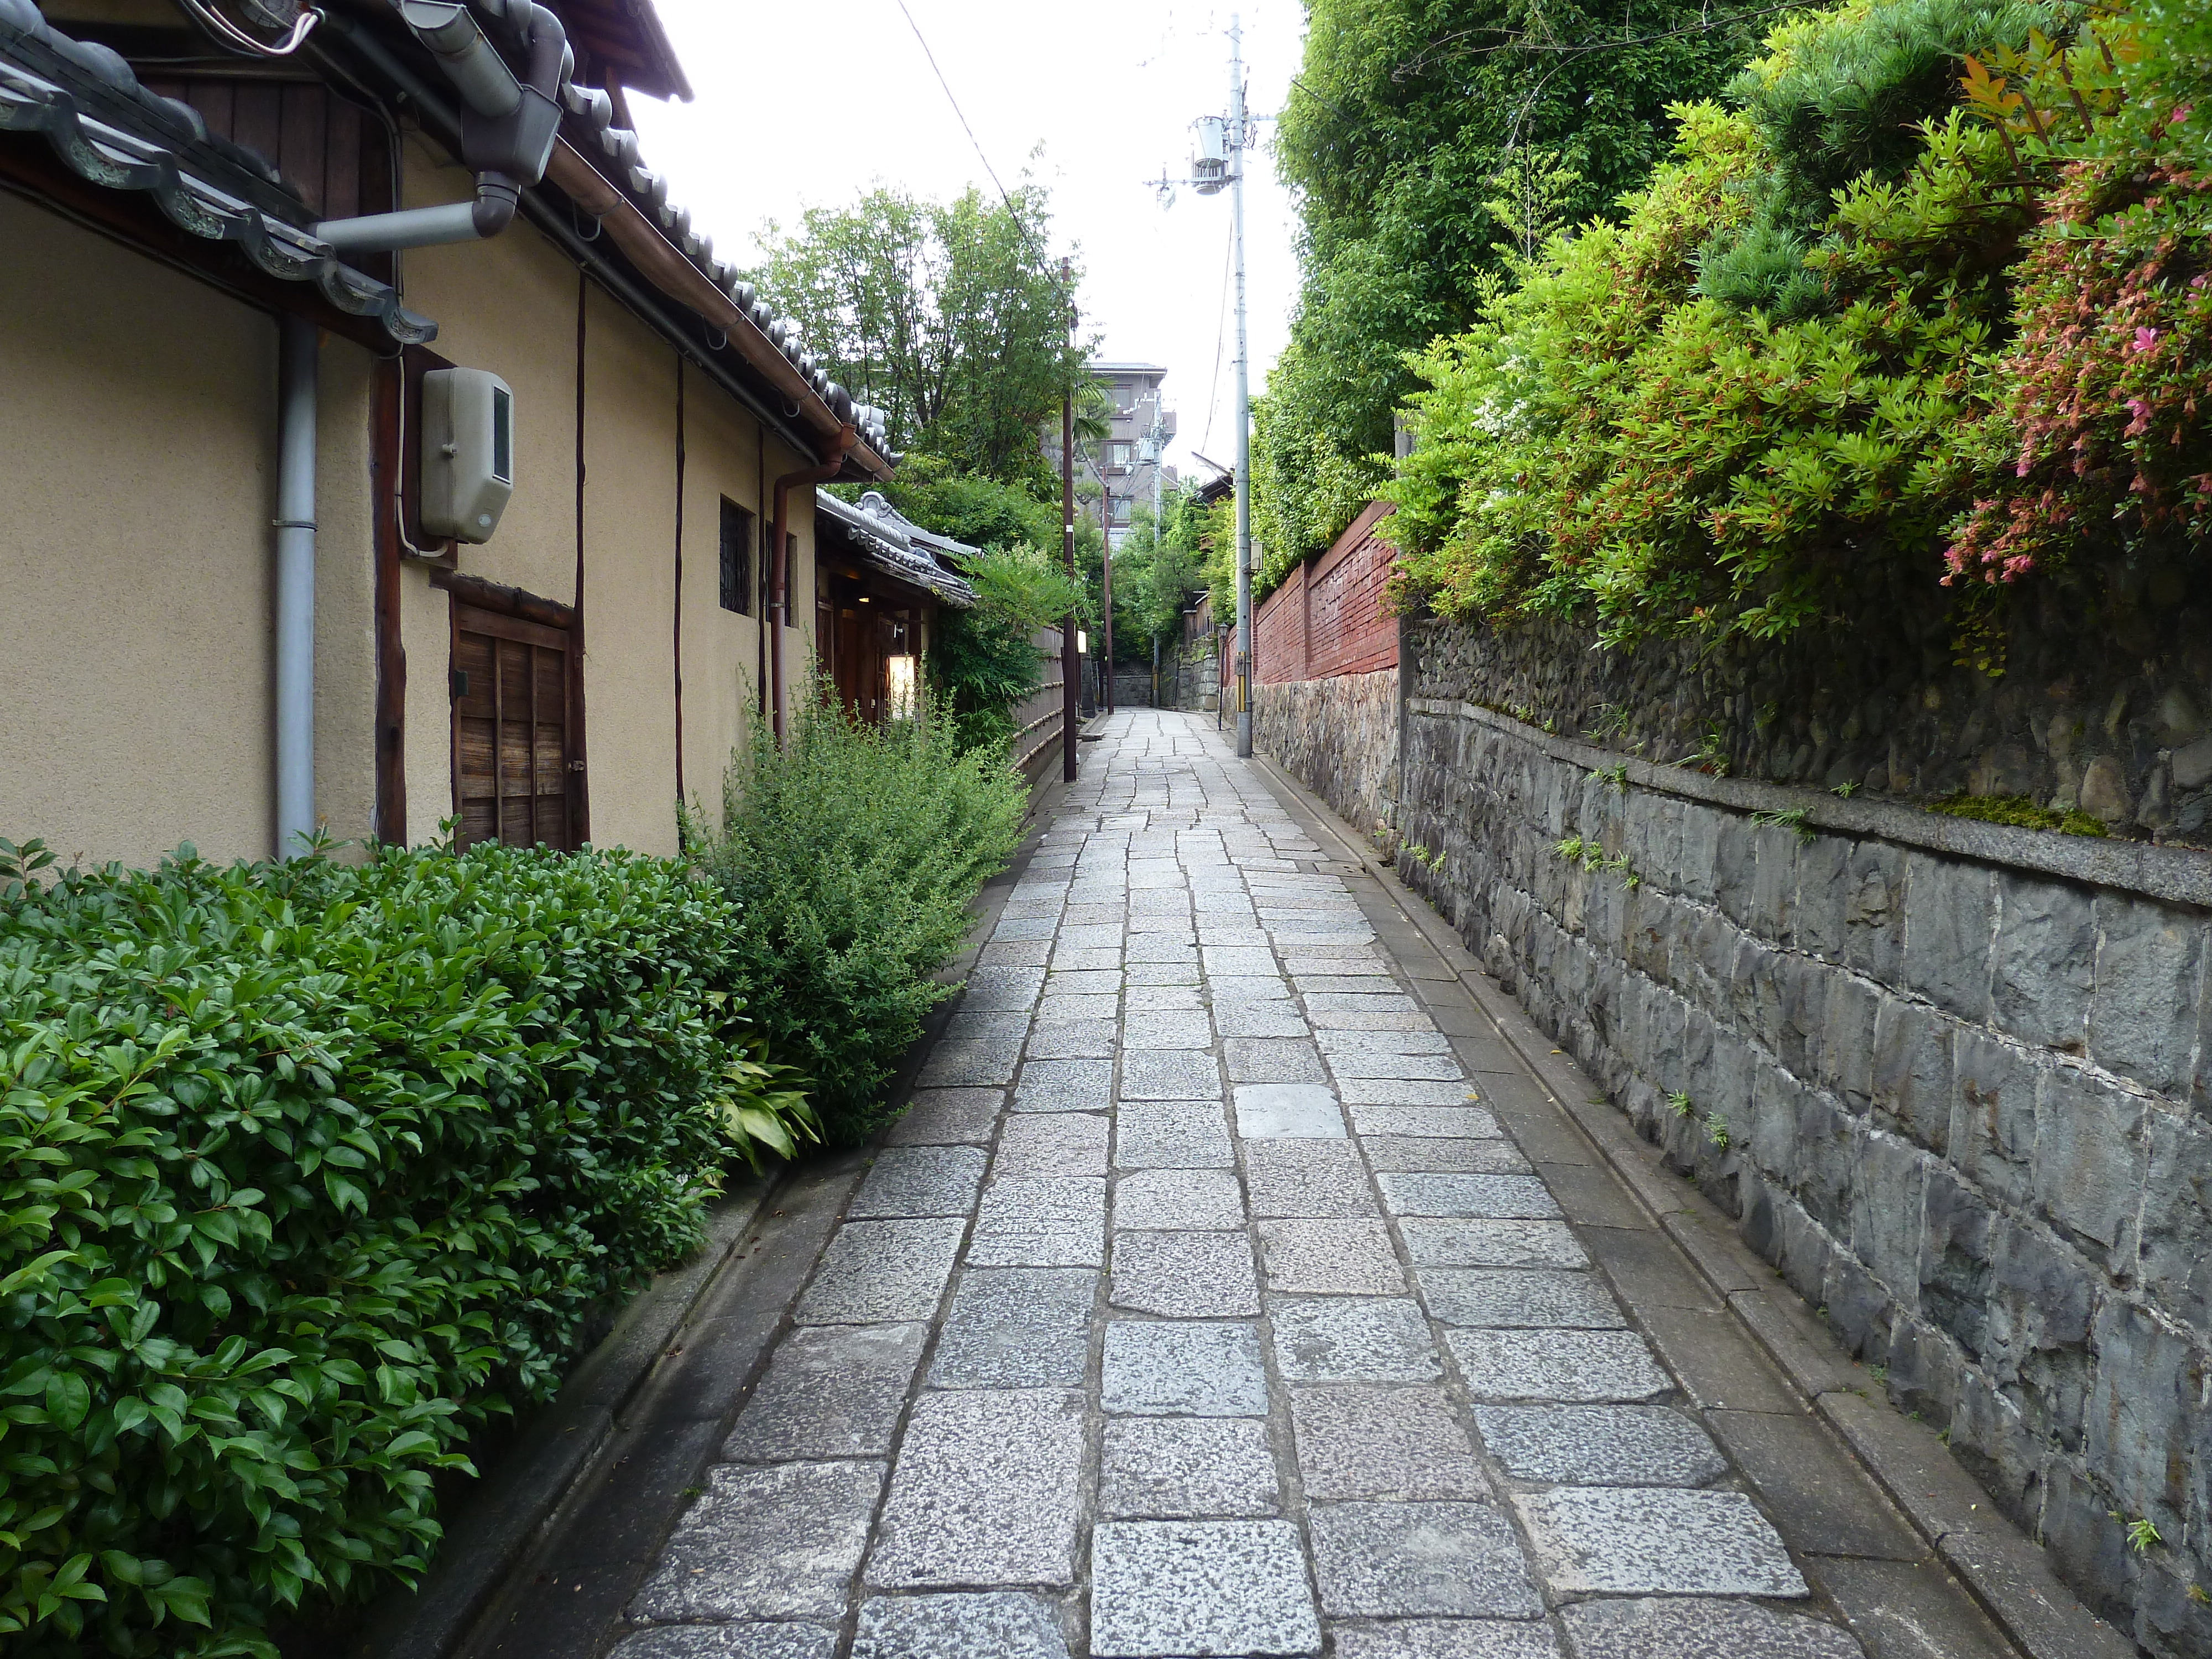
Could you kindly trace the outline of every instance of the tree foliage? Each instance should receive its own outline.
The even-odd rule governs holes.
[[[1778,639],[1820,619],[1844,623],[1875,586],[1970,573],[2012,580],[2087,535],[2203,550],[2212,465],[2199,398],[2207,357],[2205,146],[2179,15],[2165,0],[2097,21],[2070,53],[2075,100],[2031,8],[1918,0],[1855,0],[1838,9],[1784,24],[1734,93],[1741,107],[1681,106],[1678,155],[1627,202],[1626,220],[1553,239],[1517,289],[1492,299],[1478,325],[1424,355],[1416,418],[1423,441],[1390,489],[1409,579],[1442,611],[1462,616],[1587,610],[1608,643],[1674,631]],[[1762,222],[1796,240],[1762,281],[1717,297],[1711,251],[1746,247]],[[1822,217],[1802,227],[1775,216],[1856,128],[1869,135]],[[2039,120],[2008,114],[1984,63],[2045,64]],[[1961,641],[1991,666],[1987,613],[1968,610]],[[1992,120],[1958,106],[1960,74],[1982,76]],[[1951,81],[1931,81],[1922,67],[1931,52],[1951,64]],[[1898,149],[1887,126],[1910,116],[1911,148]],[[2042,159],[2004,120],[2039,131]]]
[[[764,261],[752,276],[774,303],[793,317],[813,352],[856,397],[884,410],[894,448],[934,454],[956,471],[1042,489],[1048,483],[1037,438],[1048,422],[1057,422],[1063,393],[1086,386],[1083,347],[1068,337],[1069,289],[1038,252],[1049,223],[1049,196],[1041,185],[1026,182],[1006,205],[972,188],[949,202],[933,202],[879,185],[848,207],[808,209],[796,228],[767,227]]]
[[[1280,124],[1278,157],[1283,177],[1298,194],[1303,220],[1303,287],[1291,339],[1255,410],[1255,526],[1272,572],[1328,544],[1388,477],[1394,410],[1418,385],[1405,355],[1472,325],[1521,258],[1532,258],[1551,232],[1607,211],[1668,152],[1668,105],[1715,95],[1756,43],[1757,29],[1730,20],[1737,7],[1692,0],[1646,0],[1625,12],[1597,4],[1530,0],[1312,0],[1304,60]]]

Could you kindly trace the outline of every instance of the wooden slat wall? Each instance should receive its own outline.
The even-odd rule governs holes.
[[[338,98],[323,83],[244,76],[155,77],[143,80],[150,91],[191,104],[215,133],[253,151],[274,166],[320,217],[337,218],[387,210],[392,207],[384,134],[362,111]]]

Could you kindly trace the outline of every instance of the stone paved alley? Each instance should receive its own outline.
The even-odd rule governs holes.
[[[843,1208],[763,1374],[672,1531],[641,1561],[617,1659],[1016,1659],[1333,1653],[1345,1659],[1808,1659],[2010,1653],[1729,1323],[1722,1305],[1586,1152],[1520,1058],[1415,932],[1311,833],[1205,719],[1140,711],[1109,720],[1004,904],[967,990],[902,1118]]]

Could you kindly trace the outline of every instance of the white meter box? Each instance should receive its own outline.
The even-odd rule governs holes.
[[[422,378],[422,522],[425,536],[481,544],[490,540],[514,489],[514,395],[501,379],[483,369],[453,368],[428,372]]]

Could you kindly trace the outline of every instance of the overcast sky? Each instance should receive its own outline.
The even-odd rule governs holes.
[[[1086,271],[1079,301],[1088,321],[1103,331],[1103,356],[1166,365],[1165,394],[1180,422],[1172,462],[1187,469],[1195,447],[1225,465],[1232,460],[1234,336],[1224,281],[1231,216],[1228,193],[1205,198],[1185,188],[1164,212],[1149,180],[1186,173],[1194,118],[1227,112],[1230,7],[1176,3],[1118,23],[1084,9],[1021,0],[905,0],[987,158],[1010,188],[1026,166],[1052,189],[1052,255],[1074,249]],[[877,180],[935,198],[990,180],[896,0],[766,5],[729,0],[655,0],[697,94],[691,105],[634,100],[646,163],[671,177],[671,196],[733,263],[751,264],[764,221],[793,222],[805,206],[844,204]],[[1248,292],[1255,392],[1285,341],[1296,284],[1293,212],[1274,173],[1272,120],[1259,121],[1247,192]],[[1250,109],[1262,118],[1279,112],[1298,58],[1304,16],[1298,0],[1245,0],[1241,13]]]

